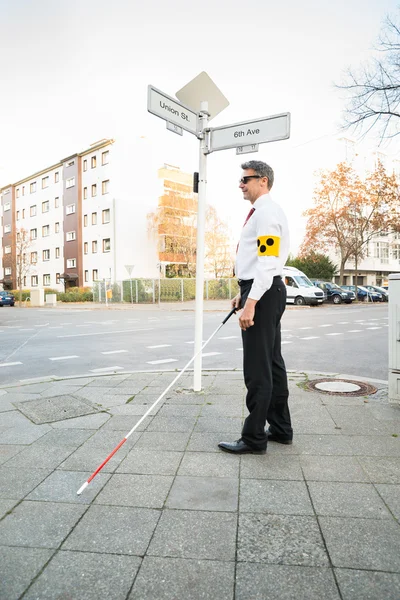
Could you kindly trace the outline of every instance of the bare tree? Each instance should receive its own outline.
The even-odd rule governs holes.
[[[387,16],[380,35],[377,47],[378,56],[362,67],[358,71],[348,70],[344,83],[336,86],[349,92],[350,98],[345,109],[345,119],[346,127],[361,132],[363,137],[376,126],[380,133],[381,140],[391,138],[400,133],[400,121],[396,120],[400,117],[400,27],[391,17]]]
[[[15,240],[12,245],[10,254],[5,255],[3,258],[3,265],[5,269],[10,267],[12,279],[19,293],[19,306],[21,306],[22,298],[22,290],[25,277],[27,276],[30,270],[31,266],[29,251],[32,245],[32,240],[31,242],[29,231],[23,228],[21,228],[16,231]]]

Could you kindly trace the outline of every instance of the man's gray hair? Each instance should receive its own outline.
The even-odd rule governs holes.
[[[274,182],[274,172],[272,168],[266,163],[261,161],[252,160],[242,164],[241,167],[243,170],[252,169],[255,173],[261,177],[268,177],[268,187],[269,191],[272,187]]]

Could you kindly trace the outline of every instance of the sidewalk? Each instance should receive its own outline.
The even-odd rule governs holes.
[[[400,600],[400,407],[387,404],[387,386],[375,383],[377,393],[367,396],[337,396],[306,390],[308,380],[320,378],[314,374],[290,373],[291,408],[295,437],[292,447],[270,442],[266,456],[247,455],[239,457],[218,451],[218,441],[238,439],[245,410],[242,373],[237,371],[204,372],[202,393],[191,392],[192,374],[185,374],[79,497],[77,490],[173,380],[175,373],[141,373],[69,379],[8,387],[0,390],[0,596],[1,600],[27,599],[54,600],[207,600]]]

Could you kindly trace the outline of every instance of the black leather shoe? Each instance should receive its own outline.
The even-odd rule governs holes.
[[[282,436],[277,435],[273,433],[268,429],[267,428],[266,433],[268,437],[268,442],[273,441],[271,442],[276,442],[281,444],[290,445],[292,444],[292,439],[290,438],[286,438]]]
[[[217,446],[224,451],[236,454],[243,454],[248,453],[260,455],[266,454],[266,449],[256,449],[249,446],[241,439],[233,442],[220,442]]]

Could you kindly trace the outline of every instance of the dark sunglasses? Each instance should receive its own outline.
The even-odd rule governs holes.
[[[258,179],[262,177],[260,176],[254,175],[252,176],[246,176],[242,177],[239,181],[240,184],[242,184],[246,185],[250,179]]]

